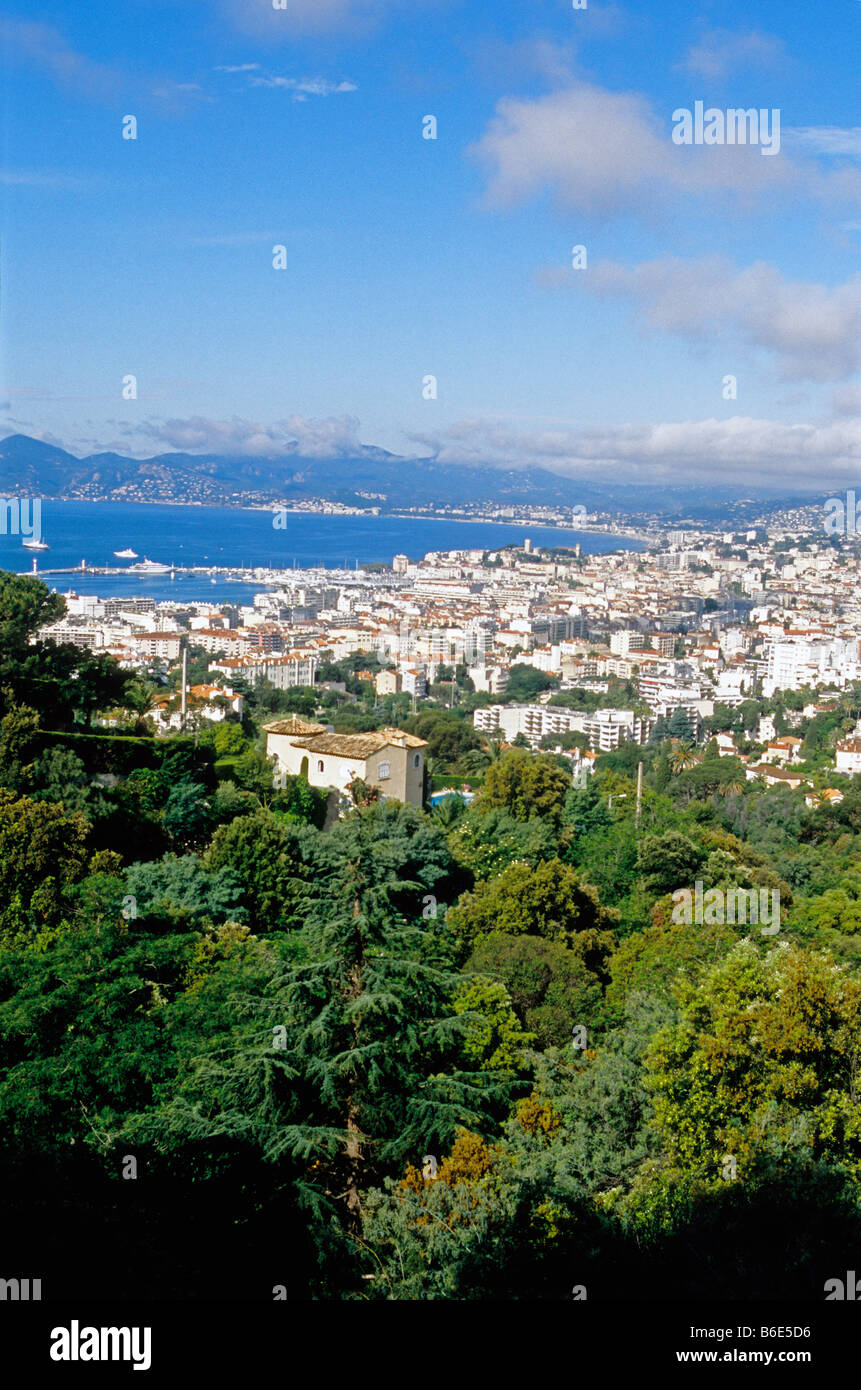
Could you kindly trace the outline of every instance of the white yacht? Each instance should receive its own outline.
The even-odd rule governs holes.
[[[144,556],[144,560],[129,566],[129,572],[154,575],[157,574],[167,574],[171,573],[171,567],[157,562],[153,562]]]
[[[117,558],[134,560],[138,558],[137,552],[130,548],[127,549],[115,551],[113,555]]]
[[[22,543],[23,547],[35,551],[47,551],[50,547],[46,542],[40,538],[33,538],[23,539]]]

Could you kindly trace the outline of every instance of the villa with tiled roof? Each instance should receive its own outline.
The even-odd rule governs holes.
[[[388,728],[359,734],[337,734],[329,727],[293,716],[266,725],[267,755],[276,757],[279,769],[291,775],[304,774],[312,786],[344,793],[351,782],[359,780],[379,789],[384,798],[393,798],[418,807],[422,806],[424,781],[424,752],[426,741],[396,728]]]

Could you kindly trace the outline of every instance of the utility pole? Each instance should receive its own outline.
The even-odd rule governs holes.
[[[182,653],[181,695],[181,727],[183,731],[185,730],[187,703],[187,648],[184,643]]]
[[[635,824],[639,827],[641,811],[643,780],[643,763],[641,760],[638,766],[637,783]]]

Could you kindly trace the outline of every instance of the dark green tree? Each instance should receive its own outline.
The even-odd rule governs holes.
[[[669,737],[686,741],[691,738],[691,728],[688,716],[682,708],[677,708],[673,713],[667,725],[667,732]]]
[[[702,847],[680,832],[668,831],[661,835],[645,835],[638,846],[637,867],[643,876],[646,889],[657,896],[689,886],[706,857]]]
[[[42,627],[59,621],[65,615],[66,603],[62,595],[50,593],[43,581],[30,576],[22,576],[0,570],[0,650],[4,655],[24,652],[30,639]]]
[[[506,752],[488,768],[477,804],[480,810],[504,810],[518,820],[527,820],[533,816],[540,816],[556,826],[561,821],[567,795],[571,785],[571,777],[549,753],[534,754],[517,747]]]
[[[296,924],[300,897],[315,871],[319,836],[316,830],[262,808],[255,813],[241,816],[217,830],[204,857],[205,866],[211,871],[230,870],[242,885],[242,904],[247,909],[249,923],[255,932],[284,929]]]
[[[549,675],[533,666],[524,664],[515,664],[510,669],[509,678],[506,688],[506,700],[510,702],[530,702],[540,693],[555,688],[558,684],[558,678]]]
[[[462,1069],[462,1040],[473,1021],[469,1013],[456,1014],[451,1002],[459,981],[429,934],[399,914],[394,903],[411,885],[402,881],[397,842],[380,836],[380,808],[375,805],[348,817],[306,896],[301,958],[274,968],[262,998],[245,1000],[248,1020],[237,1043],[224,1053],[204,1059],[182,1094],[163,1115],[163,1142],[173,1142],[178,1129],[194,1140],[227,1137],[253,1142],[268,1162],[285,1164],[294,1177],[296,1192],[324,1235],[334,1217],[347,1233],[359,1234],[363,1188],[411,1157],[439,1151],[452,1141],[456,1126],[487,1127],[493,1103],[511,1083],[487,1071]]]

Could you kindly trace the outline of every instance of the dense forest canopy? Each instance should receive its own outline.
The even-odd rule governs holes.
[[[148,717],[154,686],[105,657],[35,637],[63,608],[36,579],[0,576],[0,1148],[9,1259],[37,1236],[46,1264],[67,1280],[88,1204],[106,1213],[82,1277],[91,1294],[213,1292],[228,1275],[240,1296],[354,1299],[565,1299],[575,1283],[608,1297],[655,1296],[820,1297],[824,1278],[843,1268],[859,1227],[861,993],[861,790],[847,779],[839,802],[747,779],[737,756],[720,757],[711,736],[722,728],[749,742],[764,701],[717,714],[697,747],[672,727],[601,757],[586,785],[575,785],[564,754],[502,745],[475,732],[470,716],[478,701],[461,678],[414,710],[403,696],[376,697],[365,658],[321,668],[336,689],[247,689],[244,715],[157,738]],[[294,711],[350,732],[396,722],[427,740],[432,773],[463,778],[477,795],[424,810],[368,798],[333,820],[325,796],[300,777],[274,777],[261,728],[271,716]],[[815,786],[824,749],[857,718],[858,693],[802,725],[803,755]],[[735,895],[778,903],[779,931],[723,910]],[[683,890],[709,902],[699,920],[683,921],[677,906]],[[516,687],[525,699],[551,684],[521,668]]]

